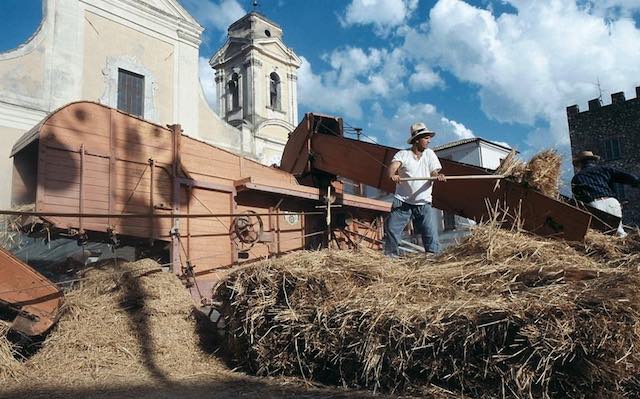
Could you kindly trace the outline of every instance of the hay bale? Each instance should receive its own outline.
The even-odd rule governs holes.
[[[527,164],[526,171],[524,178],[528,185],[533,188],[552,198],[558,198],[559,194],[559,183],[562,161],[560,155],[554,150],[545,150],[533,156]]]
[[[421,257],[393,261],[372,252],[363,253],[331,251],[298,253],[243,269],[230,276],[217,292],[223,302],[236,364],[257,375],[295,375],[325,383],[403,393],[423,392],[435,386],[476,398],[503,397],[626,397],[637,391],[640,368],[640,353],[634,349],[640,344],[640,277],[636,266],[619,261],[627,255],[607,260],[586,244],[581,247],[502,230],[492,226],[480,226],[467,240],[431,261]]]
[[[198,334],[199,327],[190,295],[176,276],[162,271],[159,265],[150,259],[110,266],[89,271],[78,288],[68,292],[61,319],[37,353],[25,361],[18,361],[11,355],[7,340],[0,339],[0,381],[5,389],[24,386],[25,382],[50,387],[76,387],[80,385],[112,385],[121,381],[164,382],[201,373],[228,373],[227,369],[222,362],[204,350],[201,341],[206,338]]]
[[[561,156],[554,150],[545,150],[533,156],[526,164],[516,158],[516,153],[512,150],[496,170],[496,174],[505,175],[515,182],[525,185],[553,198],[558,198],[559,194],[559,182],[561,170]]]

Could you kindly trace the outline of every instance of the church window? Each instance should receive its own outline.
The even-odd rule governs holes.
[[[271,33],[270,30],[266,29],[268,30],[265,30],[264,32],[267,37],[271,37]]]
[[[144,117],[144,104],[145,82],[144,76],[122,69],[118,69],[118,81],[117,104],[117,108],[128,113],[141,117]]]
[[[229,94],[231,98],[231,102],[232,110],[240,109],[239,88],[239,77],[237,73],[233,73],[232,77],[228,84]]]
[[[281,84],[280,79],[277,73],[273,72],[270,76],[270,107],[276,109],[280,110],[281,106],[280,102],[281,92]]]

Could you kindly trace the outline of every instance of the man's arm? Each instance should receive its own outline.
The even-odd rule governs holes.
[[[640,180],[637,176],[624,172],[612,168],[612,180],[616,183],[628,185],[635,187],[640,187]]]
[[[392,161],[388,169],[388,176],[393,182],[397,183],[400,181],[400,177],[397,173],[401,165],[401,161]]]
[[[427,151],[428,156],[430,157],[429,160],[430,175],[436,177],[438,181],[446,181],[446,176],[440,173],[442,166],[437,156],[433,150],[429,149]]]
[[[446,177],[445,175],[440,173],[440,170],[442,169],[437,169],[432,172],[432,175],[435,176],[438,181],[446,181]]]

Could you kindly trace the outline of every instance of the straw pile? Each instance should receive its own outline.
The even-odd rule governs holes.
[[[113,385],[120,381],[163,382],[200,373],[218,373],[227,369],[222,363],[210,355],[200,343],[207,336],[198,334],[199,325],[193,312],[193,302],[188,292],[174,275],[162,271],[158,264],[150,260],[142,260],[131,263],[122,263],[114,268],[111,262],[107,268],[88,271],[81,286],[67,294],[64,312],[58,324],[43,344],[42,349],[25,361],[19,361],[10,353],[16,349],[5,339],[0,339],[0,384],[5,390],[12,387],[37,386],[75,387],[79,385]],[[1,331],[0,336],[5,337],[7,331]]]
[[[548,196],[554,198],[558,198],[559,194],[559,185],[561,169],[561,156],[554,150],[545,150],[533,156],[529,162],[525,164],[517,159],[515,155],[515,151],[511,151],[509,155],[502,161],[495,174],[506,175],[517,182],[539,191]]]
[[[0,246],[7,249],[18,248],[22,243],[23,235],[20,234],[24,226],[31,224],[34,221],[32,217],[12,215],[0,215]],[[34,204],[27,204],[25,205],[15,206],[10,209],[13,211],[26,212],[35,210]]]
[[[472,235],[434,260],[422,257],[391,261],[374,252],[363,253],[330,251],[301,253],[251,266],[232,274],[216,291],[223,302],[230,331],[229,337],[236,364],[258,375],[295,375],[327,383],[401,393],[421,393],[435,386],[474,398],[563,398],[567,397],[634,398],[640,394],[640,302],[639,254],[626,252],[630,248],[639,248],[640,239],[637,234],[623,242],[593,232],[585,243],[573,244],[533,237],[491,226],[479,226]]]

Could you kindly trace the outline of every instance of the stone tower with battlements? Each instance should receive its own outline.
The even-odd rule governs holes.
[[[567,114],[572,154],[585,150],[590,150],[602,157],[602,163],[633,174],[640,175],[640,87],[636,87],[636,98],[626,100],[624,92],[615,93],[611,95],[611,103],[604,106],[599,98],[588,101],[588,110],[581,112],[576,104],[566,108]],[[623,220],[625,224],[630,225],[640,226],[640,190],[626,186],[616,186],[617,197],[623,205]]]

